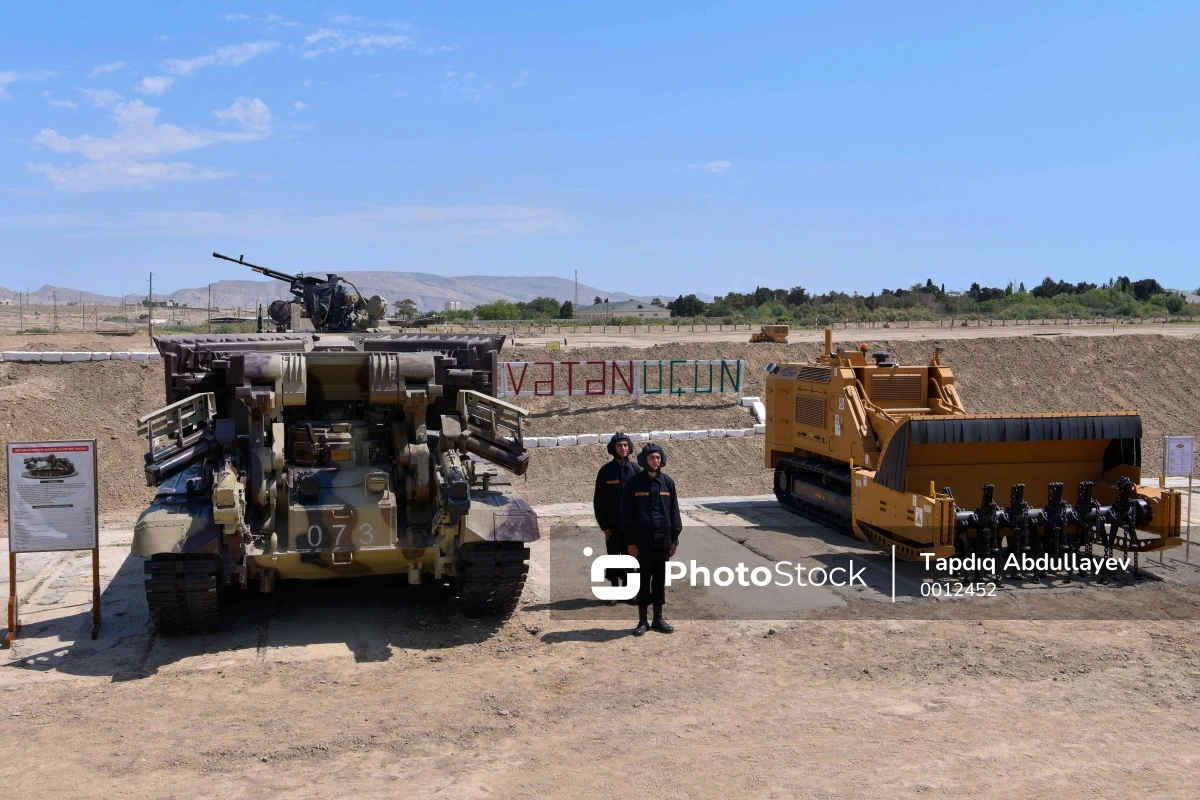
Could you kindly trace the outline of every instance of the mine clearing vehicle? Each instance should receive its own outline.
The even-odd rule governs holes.
[[[826,329],[824,355],[811,363],[768,364],[765,397],[766,412],[765,462],[774,472],[774,493],[784,506],[911,560],[951,559],[975,565],[967,577],[1003,580],[1002,570],[981,574],[980,565],[1010,564],[1012,555],[1051,558],[1068,581],[1077,571],[1070,566],[1099,549],[1107,559],[1119,550],[1136,574],[1139,554],[1181,546],[1181,494],[1173,489],[1141,486],[1141,416],[1135,411],[1049,414],[967,414],[938,347],[927,365],[900,365],[881,351],[868,356],[869,344],[849,352],[833,349],[832,330]],[[996,499],[996,491],[1009,493],[1007,506]],[[1013,577],[1024,577],[1028,569],[1008,572]]]
[[[758,343],[769,342],[783,344],[787,344],[790,331],[790,326],[787,324],[767,324],[761,326],[759,331],[752,334],[748,343]]]
[[[365,298],[334,274],[324,279],[279,273],[245,264],[272,277],[291,282],[296,302],[275,301],[269,310],[275,333],[165,336],[154,339],[163,360],[167,405],[137,421],[148,442],[144,473],[158,495],[136,523],[132,553],[145,557],[146,599],[157,631],[168,635],[213,632],[220,627],[219,595],[225,589],[251,586],[270,593],[278,580],[403,575],[411,585],[431,581],[450,585],[467,617],[506,616],[517,606],[528,569],[528,543],[540,537],[536,515],[514,489],[510,476],[524,474],[529,464],[522,433],[524,411],[494,397],[502,336],[397,334],[379,325],[386,301]],[[313,330],[291,330],[297,316]]]

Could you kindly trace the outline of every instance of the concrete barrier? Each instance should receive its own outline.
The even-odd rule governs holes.
[[[707,429],[688,431],[656,431],[627,434],[632,443],[643,443],[649,441],[663,441],[720,438],[739,438],[750,437],[765,433],[765,425],[756,425],[750,428],[738,429]],[[554,447],[571,447],[600,445],[605,447],[614,434],[582,434],[553,437],[527,437],[522,441],[527,449]]]
[[[130,360],[130,352],[113,352],[109,354],[111,360]]]
[[[63,353],[56,351],[43,351],[40,360],[43,363],[61,363]]]
[[[61,354],[61,360],[64,362],[76,362],[91,361],[91,352],[65,352]]]
[[[130,361],[145,361],[149,360],[149,355],[151,354],[146,353],[134,352],[130,352]]]
[[[106,361],[111,360],[111,353],[107,352],[92,352],[90,360],[95,361]]]
[[[766,424],[766,417],[765,404],[757,400],[751,405],[757,424]]]

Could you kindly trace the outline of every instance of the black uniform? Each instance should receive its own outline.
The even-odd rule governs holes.
[[[648,605],[653,604],[658,617],[664,602],[665,566],[670,556],[670,547],[677,545],[682,528],[677,492],[673,479],[660,470],[654,477],[646,469],[646,457],[649,452],[663,452],[657,445],[647,445],[637,458],[644,470],[631,478],[626,485],[621,508],[626,545],[637,545],[641,579],[640,589],[637,601],[643,612]]]
[[[621,503],[624,489],[629,480],[642,470],[629,457],[623,460],[615,459],[615,444],[622,440],[629,442],[629,437],[619,433],[610,440],[608,448],[614,458],[599,469],[596,479],[593,503],[595,518],[600,529],[611,531],[606,541],[606,551],[609,555],[626,554],[627,545],[621,518]],[[605,576],[614,586],[625,584],[629,570],[619,569],[608,569]]]

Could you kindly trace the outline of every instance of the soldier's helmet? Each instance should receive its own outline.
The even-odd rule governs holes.
[[[630,438],[627,434],[620,432],[616,432],[607,444],[607,451],[612,456],[616,455],[615,449],[616,445],[619,441],[624,441],[630,445],[630,452],[632,452],[632,442]]]
[[[649,454],[656,452],[661,455],[661,460],[660,469],[666,466],[667,460],[667,455],[664,449],[660,445],[653,443],[647,443],[638,454],[637,459],[639,465],[644,469],[648,469],[647,460]]]

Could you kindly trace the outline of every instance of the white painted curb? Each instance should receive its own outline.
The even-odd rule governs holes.
[[[628,433],[631,442],[639,443],[649,441],[720,438],[743,438],[765,433],[765,425],[755,425],[754,427],[742,429],[709,429],[689,431],[654,431],[647,433]],[[607,445],[613,434],[581,434],[573,436],[549,437],[528,437],[522,440],[526,449],[554,447],[571,447],[597,445]]]
[[[157,352],[143,352],[43,351],[5,351],[0,353],[0,361],[9,362],[42,363],[69,363],[89,361],[120,360],[161,360],[161,354]]]

